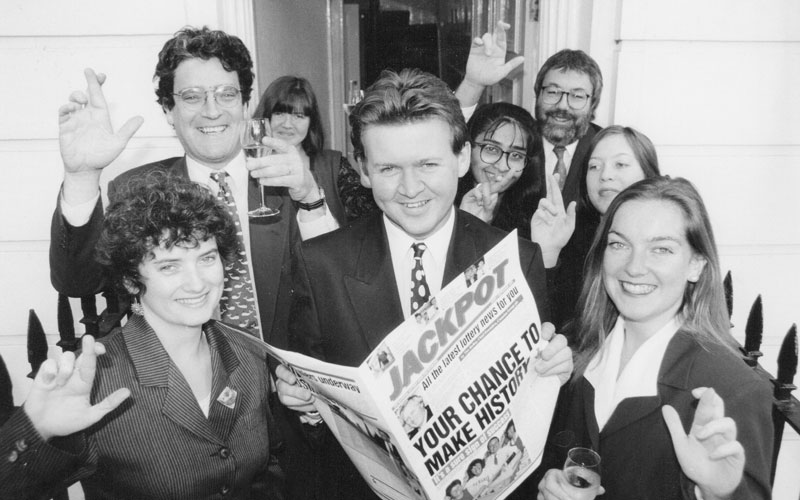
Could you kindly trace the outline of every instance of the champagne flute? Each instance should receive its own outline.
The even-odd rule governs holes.
[[[271,153],[271,148],[267,146],[263,145],[262,138],[271,136],[271,131],[268,119],[251,119],[243,121],[243,127],[240,140],[245,156],[251,158],[258,158],[266,156]],[[280,211],[267,206],[265,200],[265,189],[263,185],[259,185],[261,198],[261,206],[248,212],[249,218],[255,218],[270,217],[279,215]]]
[[[587,448],[577,447],[569,450],[563,470],[568,483],[565,487],[570,490],[574,498],[582,500],[590,500],[595,498],[599,492],[600,488],[600,456],[594,451]]]

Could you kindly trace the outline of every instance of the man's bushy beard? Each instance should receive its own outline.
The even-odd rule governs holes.
[[[564,146],[571,144],[585,135],[589,127],[591,113],[576,113],[570,110],[553,109],[549,110],[544,110],[538,103],[535,110],[536,119],[539,126],[541,135],[549,142],[555,146],[559,145]],[[549,117],[563,118],[567,118],[572,121],[565,124],[555,124]]]

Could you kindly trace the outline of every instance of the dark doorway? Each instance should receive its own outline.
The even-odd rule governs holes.
[[[359,4],[361,62],[360,67],[362,87],[366,87],[376,80],[383,69],[398,70],[409,67],[415,67],[439,76],[453,89],[459,84],[463,76],[471,40],[471,20],[472,0],[345,0],[344,4]]]

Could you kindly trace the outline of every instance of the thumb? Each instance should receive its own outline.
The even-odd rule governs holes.
[[[135,116],[126,121],[124,125],[118,130],[117,135],[126,142],[130,140],[130,139],[141,126],[144,122],[144,118],[140,116]]]
[[[574,224],[574,223],[576,219],[576,208],[577,202],[573,201],[569,203],[569,204],[566,211],[567,218],[570,223]]]
[[[505,65],[506,69],[509,73],[524,63],[524,56],[518,56],[506,62]]]
[[[679,416],[676,410],[670,405],[664,405],[662,408],[662,415],[666,424],[673,443],[673,447],[679,460],[688,452],[688,446],[687,437],[685,433]]]
[[[127,399],[131,394],[129,388],[121,388],[109,395],[100,402],[90,408],[90,418],[93,423],[100,421],[104,416],[115,409]]]

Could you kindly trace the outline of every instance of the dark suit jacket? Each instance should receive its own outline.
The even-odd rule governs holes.
[[[96,402],[121,387],[129,387],[132,395],[123,405],[85,432],[43,443],[22,410],[15,413],[0,433],[0,498],[21,498],[81,480],[87,499],[156,498],[189,499],[212,498],[224,491],[233,498],[245,499],[261,493],[269,456],[269,378],[264,345],[243,331],[212,321],[203,326],[212,355],[213,377],[209,418],[203,415],[190,388],[150,327],[142,317],[134,315],[126,325],[103,339],[108,353],[100,357],[91,401]],[[216,400],[226,387],[236,391],[235,404],[230,408]],[[16,450],[15,460],[9,462],[8,455]]]
[[[253,268],[263,335],[266,341],[278,347],[287,347],[286,329],[291,293],[291,253],[295,243],[300,241],[296,210],[285,189],[266,188],[266,205],[280,208],[281,213],[278,217],[250,220],[250,261]],[[52,283],[56,290],[69,296],[77,297],[99,293],[106,284],[102,268],[94,259],[94,249],[102,230],[103,208],[99,199],[90,221],[82,227],[72,227],[64,220],[58,202],[51,225],[50,267]],[[338,198],[337,178],[341,153],[327,150],[316,157],[312,165],[312,172],[328,197],[328,205],[337,221],[344,221],[344,210]],[[123,173],[108,184],[108,201],[113,202],[120,187],[134,176],[141,176],[153,171],[161,171],[189,179],[185,157],[175,157],[135,168]],[[251,209],[260,206],[259,184],[251,177],[248,187],[248,204]]]
[[[567,405],[566,420],[561,428],[574,431],[577,445],[591,447],[601,455],[602,483],[607,493],[601,498],[619,500],[654,500],[693,499],[693,485],[682,472],[676,458],[670,436],[661,413],[661,407],[667,403],[676,408],[687,433],[694,417],[696,402],[690,391],[697,387],[713,387],[725,402],[725,414],[736,422],[738,439],[745,449],[746,462],[743,480],[732,498],[753,500],[770,498],[770,473],[773,439],[771,388],[759,377],[733,352],[715,343],[701,343],[689,333],[679,331],[670,342],[659,370],[657,396],[624,399],[618,406],[600,433],[594,414],[594,389],[584,377],[561,393]],[[542,468],[562,468],[565,457],[564,452],[547,447]]]
[[[404,319],[381,212],[360,219],[348,227],[304,242],[296,255],[295,290],[290,327],[290,343],[292,348],[326,361],[349,366],[359,366],[371,351]],[[507,234],[464,212],[456,210],[456,218],[445,265],[443,283],[450,282]],[[375,498],[337,442],[329,435],[329,441],[324,444],[319,487],[326,497],[348,499]],[[519,240],[521,267],[533,292],[543,321],[549,319],[545,276],[539,247],[529,241]]]

